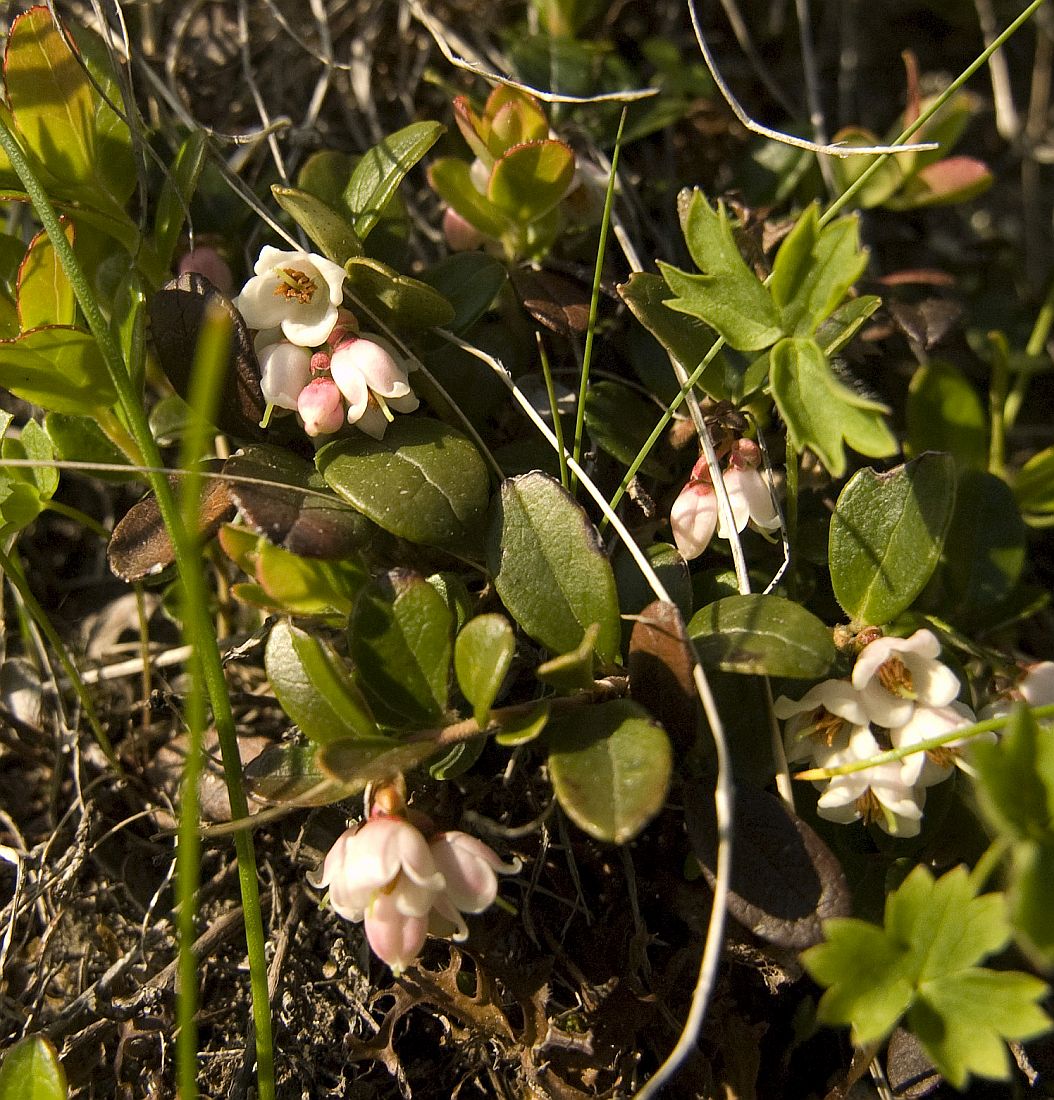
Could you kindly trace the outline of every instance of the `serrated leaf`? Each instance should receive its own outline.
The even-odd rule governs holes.
[[[88,415],[110,408],[117,397],[104,361],[93,336],[79,329],[63,326],[46,326],[25,332],[13,341],[0,342],[0,384],[16,395],[47,410],[76,415]]]
[[[387,577],[366,587],[358,598],[349,628],[349,651],[356,666],[359,682],[380,718],[394,726],[432,726],[444,720],[447,704],[452,644],[452,615],[442,596],[420,576],[393,570]]]
[[[30,1035],[16,1043],[7,1050],[0,1065],[0,1100],[65,1100],[68,1095],[66,1075],[53,1045],[46,1037],[39,1035]]]
[[[658,260],[657,265],[673,296],[663,304],[667,308],[700,319],[712,328],[733,348],[744,351],[764,349],[774,343],[782,334],[777,313],[765,286],[744,266],[742,275],[738,279],[726,274],[690,274]]]
[[[480,729],[485,728],[489,719],[490,709],[499,692],[511,665],[515,650],[515,639],[513,630],[507,619],[499,614],[487,613],[469,620],[457,635],[454,650],[454,667],[460,689],[473,708],[473,714]]]
[[[364,241],[380,219],[386,206],[409,171],[428,151],[446,129],[439,122],[421,121],[410,125],[388,136],[365,153],[354,170],[343,194],[344,203],[354,216],[353,227],[359,241]]]
[[[265,651],[265,669],[270,683],[286,714],[313,741],[321,745],[353,737],[380,738],[379,730],[368,705],[335,651],[326,642],[284,620],[273,626]]]
[[[987,417],[979,395],[960,370],[950,362],[931,360],[918,368],[912,378],[906,407],[909,449],[911,454],[920,454],[926,450],[950,453],[961,467],[986,469],[988,459],[988,440]]]
[[[784,598],[770,595],[749,594],[727,597],[700,609],[688,623],[687,633],[694,640],[701,663],[732,672],[802,679],[818,679],[827,673],[834,661],[835,651],[830,630],[817,618],[798,604]]]
[[[325,257],[343,266],[350,258],[361,256],[363,252],[362,242],[351,224],[343,215],[325,202],[309,192],[273,183],[271,190],[276,201],[307,234]]]
[[[787,338],[778,342],[770,353],[770,384],[772,395],[794,446],[799,452],[809,447],[834,477],[844,474],[846,463],[843,441],[859,453],[872,457],[883,457],[896,451],[896,440],[885,421],[888,409],[881,403],[864,398],[836,379],[820,347],[813,340]]]
[[[577,825],[596,839],[622,844],[634,838],[663,806],[672,771],[672,752],[665,731],[649,719],[646,710],[627,700],[615,700],[586,707],[550,723],[546,734],[550,745],[549,765],[554,791],[562,808]]]
[[[834,355],[846,345],[881,304],[881,298],[874,295],[865,295],[849,300],[837,308],[820,326],[816,333],[816,339],[825,355],[829,357]]]
[[[813,203],[800,217],[795,227],[781,245],[774,263],[769,290],[780,315],[784,332],[791,336],[810,337],[840,303],[867,265],[867,254],[859,247],[859,222],[855,216],[840,219],[821,229],[818,223],[818,207]]]
[[[363,305],[383,324],[396,331],[419,331],[449,324],[454,318],[454,307],[437,291],[422,281],[398,273],[386,264],[366,256],[356,256],[346,263],[347,284],[352,300]]]
[[[558,655],[576,649],[590,624],[600,624],[595,650],[607,663],[617,659],[620,639],[619,611],[612,568],[600,549],[594,528],[580,506],[553,479],[534,471],[505,481],[492,509],[487,539],[487,558],[496,589],[507,609],[526,632]]]
[[[535,140],[512,146],[497,159],[492,169],[487,189],[487,197],[491,204],[518,225],[525,225],[542,217],[554,208],[566,194],[574,176],[575,158],[571,149],[562,142],[554,140]]]
[[[928,453],[881,475],[870,469],[859,470],[840,493],[831,521],[829,557],[834,594],[849,617],[860,624],[879,625],[889,622],[912,604],[931,577],[940,557],[952,517],[955,498],[955,466],[950,455]]]
[[[490,495],[487,469],[472,442],[439,420],[402,417],[389,426],[382,441],[361,434],[329,444],[318,452],[315,460],[327,484],[341,497],[387,532],[416,543],[441,547],[470,555],[478,553],[482,539],[483,518]]]
[[[19,268],[17,284],[17,299],[20,330],[25,331],[48,325],[72,326],[76,318],[76,300],[71,286],[47,233],[42,230],[32,239]],[[67,221],[64,226],[64,233],[68,242],[73,244],[73,225]]]

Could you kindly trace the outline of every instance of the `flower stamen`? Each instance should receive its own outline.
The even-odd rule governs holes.
[[[311,303],[318,288],[315,283],[308,274],[295,268],[275,268],[274,272],[277,277],[276,285],[273,292],[276,297],[280,297],[306,305]]]
[[[899,698],[908,699],[915,699],[916,695],[913,678],[910,670],[900,657],[894,654],[887,658],[879,668],[876,675],[879,682],[889,693]]]

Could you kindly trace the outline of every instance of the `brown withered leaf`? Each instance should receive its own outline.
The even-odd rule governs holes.
[[[735,791],[733,815],[736,842],[733,849],[729,911],[742,924],[768,943],[799,951],[822,941],[821,921],[851,914],[851,900],[842,867],[821,839],[805,822],[791,813],[780,799],[758,788],[740,784]],[[708,882],[713,883],[717,848],[712,797],[688,797],[685,801],[685,816],[690,841]]]
[[[692,676],[694,662],[682,617],[674,604],[656,600],[641,611],[631,633],[628,663],[631,696],[642,705],[664,726],[678,752],[686,751],[694,740],[697,726],[698,702]]]

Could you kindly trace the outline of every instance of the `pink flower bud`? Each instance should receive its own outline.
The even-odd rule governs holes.
[[[214,248],[203,245],[188,251],[179,260],[178,271],[181,275],[190,272],[195,272],[204,276],[219,290],[225,295],[229,295],[233,287],[233,276],[229,265],[222,255]]]
[[[718,522],[717,501],[713,485],[703,480],[690,480],[681,491],[671,508],[670,519],[671,527],[677,548],[685,560],[692,560],[703,553],[714,535]]]
[[[443,233],[447,243],[451,250],[456,252],[473,250],[483,246],[487,238],[474,226],[461,215],[451,207],[447,207],[443,213],[442,224]]]
[[[330,354],[322,350],[318,350],[312,354],[310,362],[310,367],[313,374],[328,373],[330,368]]]
[[[297,403],[297,409],[303,421],[306,433],[312,437],[337,432],[344,423],[344,409],[339,390],[330,378],[320,377],[314,379],[300,392]]]

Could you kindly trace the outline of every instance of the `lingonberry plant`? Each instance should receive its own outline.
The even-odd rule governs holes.
[[[89,1009],[104,1023],[154,1020],[177,1060],[150,1066],[152,1095],[234,1088],[200,1056],[238,1044],[211,1029],[206,960],[243,924],[257,1095],[321,1094],[336,1065],[383,1066],[406,1096],[412,1091],[399,1020],[419,1015],[414,1089],[564,1097],[654,1095],[680,1071],[686,1094],[844,1095],[869,1068],[887,1094],[915,1067],[959,1090],[976,1077],[1049,1084],[1048,970],[1054,963],[1054,693],[1049,589],[1054,460],[1048,421],[1054,296],[996,295],[949,242],[968,229],[994,250],[993,205],[962,212],[1000,181],[980,155],[948,155],[984,113],[964,80],[990,60],[1000,127],[982,150],[993,161],[1050,142],[1045,100],[1010,142],[1004,44],[1034,18],[1048,76],[1050,29],[1036,0],[998,36],[979,2],[989,46],[953,82],[925,88],[912,58],[889,150],[855,155],[896,112],[853,120],[825,147],[820,106],[811,112],[817,138],[747,143],[719,170],[694,153],[721,79],[632,18],[577,0],[538,0],[509,41],[505,76],[456,58],[441,22],[414,3],[404,13],[442,46],[444,95],[398,96],[404,125],[314,125],[335,72],[364,109],[362,58],[338,64],[329,30],[309,49],[274,8],[273,19],[326,72],[303,128],[264,121],[278,176],[231,156],[164,88],[134,35],[38,5],[12,15],[6,33],[0,167],[8,231],[0,237],[0,383],[11,396],[0,420],[0,565],[17,598],[16,670],[42,637],[64,667],[48,702],[73,692],[92,738],[67,721],[61,743],[77,757],[72,799],[105,817],[135,793],[154,820],[143,845],[177,825],[176,891],[127,889],[142,943],[113,948],[90,988],[53,995],[29,979],[31,942],[48,945],[77,867],[104,843],[86,824],[76,862],[45,875],[49,841],[30,851],[4,798],[0,854],[19,871],[3,920],[0,1097],[120,1094],[127,1034],[103,1074],[74,1041]],[[186,648],[164,654],[185,672],[165,688],[174,745],[148,747],[134,723],[109,714],[35,589],[31,541],[50,513],[100,529],[61,493],[80,468],[151,487],[102,530],[111,573],[136,587],[141,631],[154,605],[183,631]],[[4,678],[0,767],[39,774],[42,756]],[[200,846],[234,837],[242,912],[219,912]],[[799,1078],[797,1047],[844,1028],[850,1046]],[[1021,206],[1033,227],[1050,214],[1033,181]],[[764,1001],[775,1038],[758,1060],[756,1005]],[[207,760],[214,745],[225,777],[209,794]],[[144,691],[163,667],[143,649]],[[943,205],[959,220],[926,222]]]

